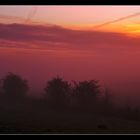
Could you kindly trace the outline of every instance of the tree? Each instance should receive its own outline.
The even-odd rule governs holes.
[[[76,101],[78,104],[79,105],[86,108],[90,106],[90,107],[94,105],[95,105],[95,104],[97,101],[97,99],[100,93],[100,89],[99,88],[100,86],[98,85],[98,81],[92,80],[88,80],[90,81],[83,81],[76,83],[78,82],[74,82],[74,85],[73,90],[76,100]]]
[[[107,106],[105,107],[109,108],[113,107],[112,96],[111,97],[111,92],[109,88],[105,88],[104,102],[104,107]]]
[[[1,81],[3,81],[3,85],[2,85],[4,92],[8,97],[14,99],[15,97],[15,99],[19,98],[23,98],[26,94],[29,88],[28,85],[27,81],[23,79],[18,75],[12,73],[8,73],[8,75]]]
[[[2,94],[2,80],[0,80],[0,94]]]
[[[113,114],[112,115],[117,112],[115,112],[116,108],[115,110],[115,104],[113,102],[112,91],[108,88],[104,88],[104,92],[102,93],[104,93],[101,101],[101,106],[100,107],[102,108],[100,108],[102,112],[102,113],[107,114],[111,114],[109,115]]]
[[[55,105],[60,106],[62,105],[63,107],[67,102],[67,98],[71,88],[70,89],[70,85],[66,80],[65,82],[62,78],[58,77],[53,78],[52,80],[48,81],[47,85],[45,89],[46,94],[44,95],[46,95],[48,99],[51,104],[57,106]]]

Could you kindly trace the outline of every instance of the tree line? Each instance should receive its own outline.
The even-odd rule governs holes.
[[[47,82],[46,86],[44,88],[44,99],[49,105],[49,103],[54,106],[65,106],[69,104],[70,105],[74,105],[78,107],[79,106],[84,108],[91,107],[95,107],[101,100],[100,101],[102,95],[102,103],[103,102],[107,104],[105,105],[110,105],[111,102],[109,92],[105,91],[103,97],[102,94],[102,92],[100,88],[99,81],[93,80],[88,80],[80,81],[78,82],[74,81],[71,83],[62,79],[62,78],[58,76],[51,79],[51,80]],[[27,97],[27,94],[30,89],[29,86],[28,81],[24,79],[20,76],[16,74],[12,73],[8,73],[2,80],[1,78],[1,94],[2,94],[8,98],[17,100],[24,99]]]
[[[24,79],[19,75],[12,73],[8,73],[4,78],[0,80],[0,100],[0,105],[2,105],[1,109],[9,103],[9,107],[15,104],[15,108],[21,110],[20,106],[19,108],[19,103],[23,103],[27,105],[23,107],[23,108],[27,110],[29,106],[30,106],[32,110],[38,111],[43,109],[43,113],[46,108],[52,108],[57,110],[76,111],[84,111],[88,112],[101,114],[106,115],[112,115],[116,117],[122,117],[130,119],[140,120],[140,113],[139,108],[135,109],[131,109],[130,107],[118,108],[114,103],[109,89],[101,90],[101,87],[98,80],[87,80],[76,82],[78,81],[74,81],[71,83],[65,80],[58,76],[53,78],[47,82],[45,88],[44,86],[43,100],[30,100],[28,96],[28,92],[30,89],[29,85],[27,80]],[[3,106],[2,101],[6,103]],[[28,103],[26,102],[29,101]]]

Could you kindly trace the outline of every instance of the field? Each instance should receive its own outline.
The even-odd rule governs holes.
[[[42,112],[42,110],[40,111],[33,111],[29,110],[24,112],[23,110],[21,111],[12,111],[8,110],[0,113],[0,134],[139,134],[140,132],[140,122],[136,121],[132,121],[123,119],[119,119],[114,117],[107,117],[100,115],[76,113],[65,112],[50,111],[46,111],[46,113]]]

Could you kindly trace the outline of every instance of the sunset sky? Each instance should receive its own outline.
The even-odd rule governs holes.
[[[4,22],[13,22],[18,21],[13,17],[18,17],[22,19],[23,17],[23,20],[18,20],[19,21],[17,22],[24,23],[29,16],[33,21],[42,23],[54,24],[75,28],[89,29],[93,29],[94,25],[102,24],[102,23],[114,20],[137,13],[139,13],[140,7],[138,6],[0,6],[0,15],[3,15],[2,16],[0,20]],[[123,32],[121,31],[139,32],[140,28],[139,23],[140,16],[137,16],[112,24],[102,27],[102,29],[105,29],[118,31]],[[2,18],[4,15],[7,16],[11,16],[14,18]]]
[[[9,71],[17,73],[28,79],[30,84],[38,89],[42,89],[48,80],[54,76],[59,75],[68,80],[77,80],[96,79],[101,81],[102,85],[110,87],[113,90],[122,94],[131,96],[134,90],[134,94],[138,95],[140,91],[139,87],[140,81],[140,64],[139,66],[140,55],[140,6],[0,6],[0,66],[1,64],[0,72],[0,76],[4,76]]]

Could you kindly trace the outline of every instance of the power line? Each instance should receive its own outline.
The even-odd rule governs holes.
[[[31,13],[30,11],[25,22],[26,23],[30,22],[31,21],[31,17],[32,19],[35,14],[36,14],[38,7],[34,7],[31,9]]]
[[[120,18],[117,19],[112,21],[106,22],[102,24],[94,26],[94,28],[99,28],[110,24],[118,22],[124,20],[128,19],[133,17],[140,16],[140,12],[138,13],[137,13],[127,16]]]

